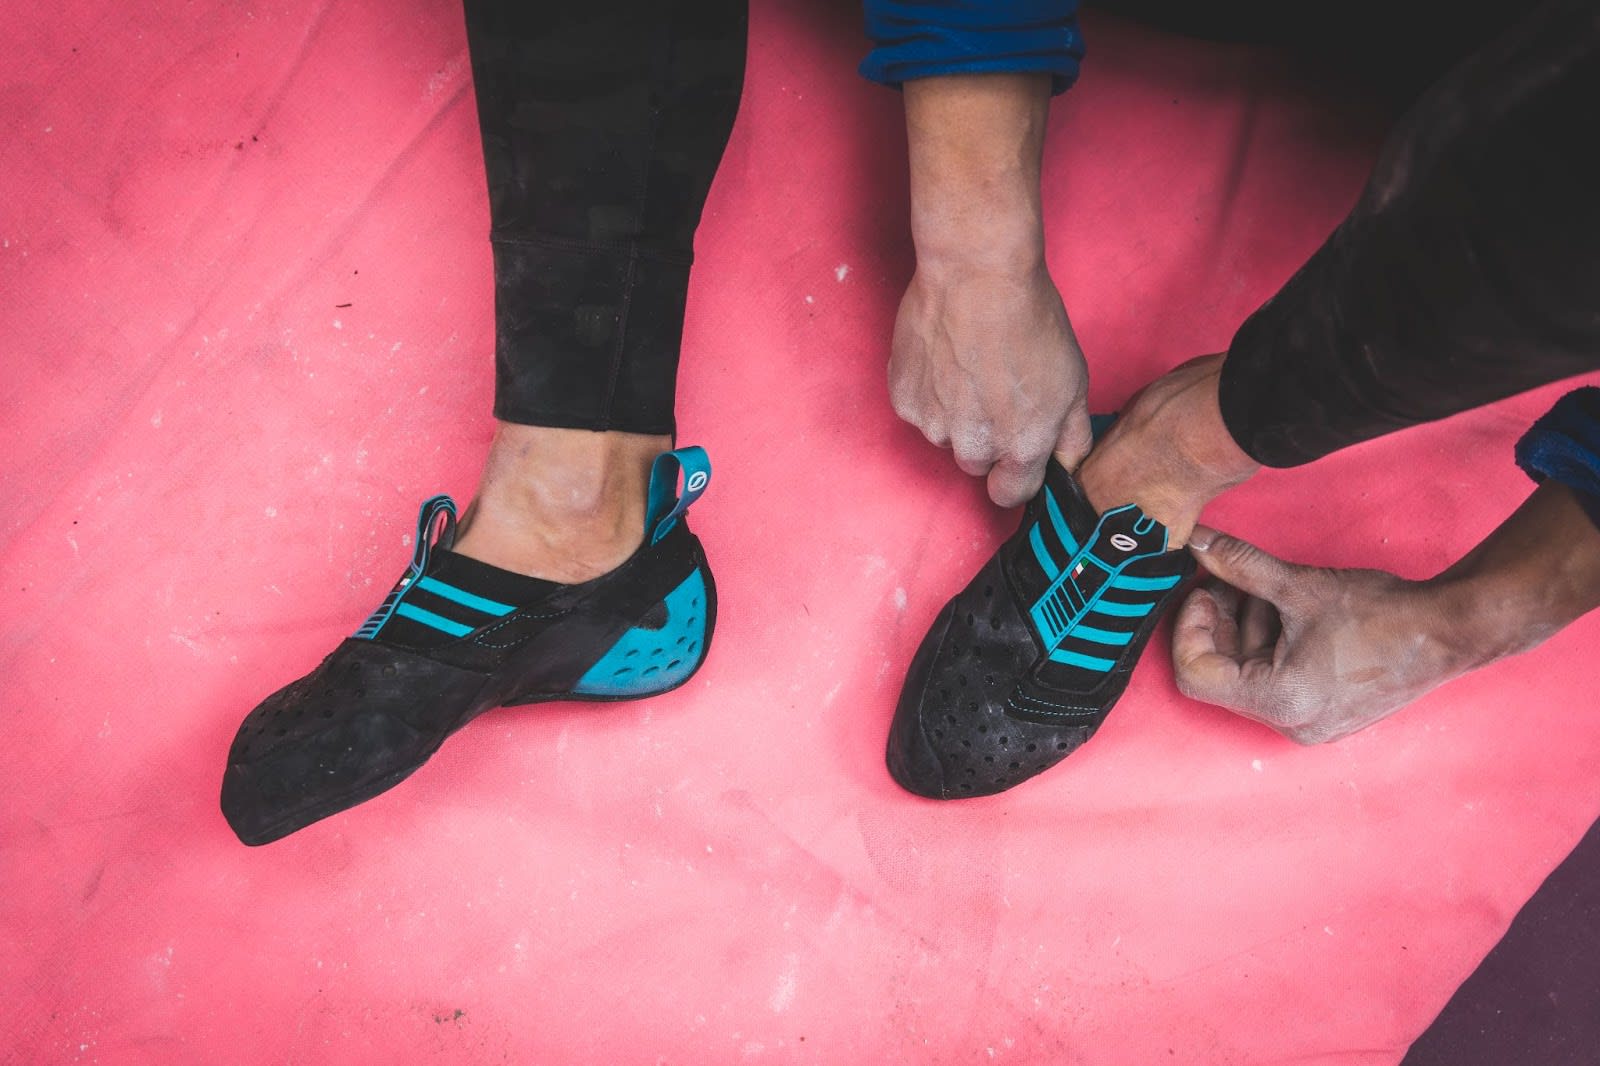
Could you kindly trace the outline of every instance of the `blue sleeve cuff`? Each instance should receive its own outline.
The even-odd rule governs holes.
[[[1062,93],[1076,80],[1085,48],[1076,18],[1077,0],[865,0],[867,34],[876,44],[859,68],[863,77],[894,87],[912,79],[942,75],[984,73],[1050,73],[1053,78],[1053,92]]]
[[[1517,443],[1515,453],[1518,466],[1536,481],[1553,480],[1570,488],[1590,518],[1600,528],[1600,388],[1584,387],[1564,395]]]

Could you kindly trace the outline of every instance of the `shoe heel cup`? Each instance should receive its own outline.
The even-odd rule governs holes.
[[[637,698],[662,693],[686,682],[703,661],[711,632],[711,604],[708,584],[703,570],[697,567],[681,584],[665,597],[667,619],[660,628],[652,629],[637,626],[627,631],[573,686],[572,695],[609,698]]]

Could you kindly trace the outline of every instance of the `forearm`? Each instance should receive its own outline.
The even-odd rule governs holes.
[[[1423,586],[1437,594],[1433,620],[1463,659],[1461,672],[1532,648],[1600,604],[1600,533],[1570,488],[1549,481],[1533,492],[1526,502],[1469,554]]]
[[[904,84],[910,170],[911,225],[920,271],[934,275],[979,272],[1020,275],[1043,268],[1044,243],[1040,185],[1043,143],[1050,96],[1050,78],[1044,74],[973,74],[926,78]]]

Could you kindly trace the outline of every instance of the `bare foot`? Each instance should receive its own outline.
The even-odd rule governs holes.
[[[1221,418],[1217,388],[1224,356],[1212,355],[1189,361],[1149,384],[1127,406],[1076,472],[1092,505],[1102,511],[1131,502],[1168,527],[1170,548],[1185,544],[1206,503],[1225,490],[1245,481],[1261,467],[1233,441]]]
[[[649,473],[654,457],[671,448],[671,437],[529,426],[500,422],[476,497],[461,518],[454,551],[503,569],[566,584],[588,581],[616,568],[638,549],[643,539]]]

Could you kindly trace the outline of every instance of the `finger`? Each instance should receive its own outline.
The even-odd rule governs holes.
[[[950,445],[950,436],[943,419],[925,417],[917,419],[908,419],[923,435],[929,442],[939,448],[948,449]]]
[[[1174,660],[1176,685],[1186,697],[1221,707],[1261,723],[1277,728],[1263,709],[1271,705],[1274,677],[1271,662],[1258,658],[1237,659],[1214,652],[1198,654],[1182,661]]]
[[[1079,401],[1070,412],[1055,444],[1054,453],[1059,462],[1069,471],[1074,471],[1091,450],[1094,440],[1086,403]]]
[[[973,476],[985,476],[1000,457],[993,428],[985,422],[965,420],[958,415],[950,435],[952,449],[957,465],[965,472]]]
[[[1020,506],[1037,494],[1044,479],[1046,460],[1044,456],[1029,460],[1007,458],[995,463],[988,473],[987,487],[989,496],[998,506],[1006,507]]]
[[[1172,654],[1175,667],[1181,669],[1189,662],[1214,654],[1228,654],[1219,638],[1219,630],[1225,623],[1225,617],[1219,605],[1207,589],[1195,589],[1185,599],[1175,617],[1172,641]]]
[[[974,477],[986,477],[990,472],[994,464],[989,459],[976,459],[968,457],[964,457],[960,451],[954,451],[955,464],[964,473]]]
[[[1242,652],[1247,655],[1265,655],[1270,658],[1275,649],[1282,631],[1281,619],[1277,609],[1271,602],[1257,597],[1247,597],[1239,613],[1239,639]]]
[[[1247,593],[1280,604],[1295,595],[1299,566],[1284,561],[1247,542],[1198,524],[1191,533],[1188,543],[1195,556],[1210,573]]]
[[[1223,581],[1211,579],[1203,586],[1229,619],[1237,621],[1245,595],[1237,589]]]

